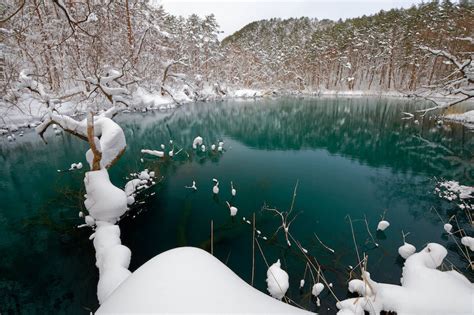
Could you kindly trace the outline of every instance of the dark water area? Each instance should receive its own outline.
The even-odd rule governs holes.
[[[146,199],[146,204],[134,208],[120,223],[123,243],[132,250],[131,271],[159,253],[178,246],[196,246],[210,251],[210,220],[214,221],[214,254],[248,283],[251,279],[252,261],[252,228],[244,220],[256,215],[256,226],[269,240],[257,238],[270,265],[279,258],[290,277],[289,297],[309,310],[325,314],[335,314],[335,301],[326,288],[320,296],[322,305],[319,309],[311,298],[312,281],[308,271],[304,291],[297,289],[305,271],[305,260],[295,244],[287,246],[282,232],[271,238],[281,222],[278,217],[261,209],[264,204],[286,211],[290,208],[295,184],[299,183],[292,216],[298,214],[290,228],[291,233],[321,265],[339,300],[347,296],[348,265],[358,265],[348,217],[352,218],[359,252],[368,254],[369,270],[374,281],[399,284],[403,262],[396,251],[402,244],[402,231],[411,233],[406,239],[420,250],[427,242],[438,242],[449,249],[447,267],[452,265],[464,271],[466,264],[452,240],[447,237],[433,207],[446,219],[453,214],[466,219],[455,203],[442,200],[432,192],[440,179],[455,180],[465,185],[474,185],[474,132],[458,124],[448,123],[441,124],[427,116],[417,124],[412,120],[402,120],[402,112],[411,112],[429,105],[409,100],[384,98],[289,98],[190,104],[169,112],[128,113],[119,115],[116,120],[124,129],[128,146],[124,155],[110,171],[112,183],[123,188],[130,173],[148,168],[164,179],[152,189],[156,194]],[[29,132],[12,144],[0,137],[0,314],[86,314],[97,309],[96,288],[98,278],[92,241],[87,240],[92,230],[76,228],[82,222],[77,213],[83,210],[83,176],[87,168],[85,160],[86,143],[67,134],[47,136],[48,144],[44,144],[35,133]],[[143,156],[141,149],[160,149],[161,143],[168,145],[170,139],[190,154],[180,153],[172,160]],[[198,135],[202,136],[207,147],[221,139],[225,142],[225,153],[193,152],[191,142]],[[257,248],[256,257],[255,287],[266,293],[266,264]],[[86,166],[81,171],[57,173],[57,169],[67,169],[72,162],[80,162]],[[383,213],[391,225],[386,231],[376,233],[377,224]],[[376,248],[370,240],[363,217],[368,219],[370,229],[380,246]],[[217,197],[212,194],[213,178],[220,180],[220,192]],[[236,217],[230,218],[226,200],[239,209]],[[336,251],[332,254],[317,241],[315,234],[328,246]],[[186,188],[194,179],[198,187],[196,193]],[[238,191],[236,197],[231,197],[230,180]],[[465,272],[472,282],[474,274]]]

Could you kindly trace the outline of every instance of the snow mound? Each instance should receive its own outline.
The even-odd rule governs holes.
[[[324,285],[322,283],[318,282],[319,283],[314,284],[312,288],[312,295],[316,297],[318,297],[320,293],[324,290]]]
[[[411,244],[405,242],[404,245],[403,245],[398,248],[398,252],[402,258],[406,259],[410,256],[416,252],[416,247]]]
[[[238,98],[258,98],[263,96],[263,94],[261,91],[249,89],[238,89],[240,90],[235,90],[233,93],[233,97]]]
[[[466,236],[461,238],[461,243],[466,246],[472,251],[474,251],[474,238],[472,237]]]
[[[286,271],[282,270],[280,260],[276,260],[278,261],[270,266],[267,272],[267,285],[268,285],[267,289],[271,296],[277,299],[281,300],[284,296],[289,287],[289,277]]]
[[[159,255],[148,261],[133,273],[102,303],[96,314],[139,313],[157,313],[230,314],[257,314],[311,314],[311,313],[278,301],[248,285],[219,260],[201,249],[189,247],[183,247],[170,250]]]
[[[453,226],[451,224],[447,223],[443,225],[443,227],[446,232],[450,234],[452,233],[452,230]]]
[[[199,136],[197,136],[193,141],[192,145],[193,149],[197,149],[197,147],[202,145],[203,143],[203,138]]]
[[[457,198],[453,195],[454,194],[455,194],[459,196],[460,199],[467,199],[474,198],[474,187],[467,186],[463,185],[460,185],[459,182],[455,181],[444,181],[446,182],[442,182],[438,185],[446,190],[446,192],[442,197],[446,199],[451,200]],[[452,194],[448,194],[450,193],[448,192],[454,193]]]
[[[473,297],[474,287],[472,283],[461,274],[453,270],[449,271],[442,271],[435,269],[441,265],[448,252],[442,245],[434,243],[430,243],[423,250],[408,257],[404,265],[401,281],[402,286],[374,282],[368,272],[364,272],[365,282],[352,283],[352,289],[362,295],[362,297],[346,299],[338,303],[339,315],[361,315],[366,311],[372,314],[378,314],[382,311],[390,311],[395,312],[399,315],[426,314],[472,314],[473,308]],[[367,286],[371,290],[362,290]]]
[[[143,88],[139,87],[133,95],[134,100],[136,106],[144,108],[152,108],[150,109],[158,108],[165,105],[174,105],[174,100],[167,96],[163,96],[159,93],[149,93]]]
[[[390,223],[387,221],[383,220],[378,223],[377,230],[383,231],[390,226]]]
[[[467,127],[472,128],[474,128],[474,110],[470,110],[472,111],[468,111],[462,114],[452,114],[444,116],[445,119],[449,121],[453,121],[463,123],[467,125]]]

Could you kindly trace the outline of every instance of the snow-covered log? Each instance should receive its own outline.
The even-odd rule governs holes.
[[[99,303],[103,303],[110,295],[131,273],[128,269],[131,257],[131,252],[129,248],[121,244],[120,235],[120,228],[116,225],[110,224],[109,222],[99,221],[97,224],[96,230],[93,235],[94,239],[93,241],[96,254],[96,265],[99,270],[99,281],[97,287],[97,295]]]
[[[90,171],[85,174],[84,182],[86,190],[87,197],[84,203],[90,215],[97,221],[104,221],[112,223],[116,223],[121,216],[127,211],[127,196],[124,191],[111,184],[107,170],[103,169],[98,171]]]
[[[94,133],[94,137],[98,138],[98,142],[97,146],[101,153],[100,168],[108,168],[122,155],[126,148],[126,143],[125,136],[121,127],[110,118],[116,113],[117,108],[114,107],[94,117],[93,129]],[[88,125],[86,119],[79,121],[65,115],[61,115],[54,112],[50,111],[41,124],[36,127],[36,132],[42,136],[49,126],[56,124],[66,131],[84,140],[88,141],[87,132]],[[90,165],[92,166],[93,155],[90,149],[86,154],[86,158]]]
[[[152,155],[158,157],[164,157],[164,151],[154,150],[147,149],[143,149],[142,148],[141,153],[146,154]]]

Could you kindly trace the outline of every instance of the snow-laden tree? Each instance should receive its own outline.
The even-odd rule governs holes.
[[[471,37],[456,38],[456,40],[469,42],[471,46],[465,54],[464,52],[465,57],[455,55],[446,50],[434,49],[427,46],[420,46],[420,49],[426,52],[442,59],[444,64],[449,65],[452,71],[447,75],[437,80],[430,85],[426,86],[427,89],[441,94],[445,96],[452,96],[456,99],[447,102],[441,103],[439,101],[433,100],[437,105],[422,111],[425,113],[432,110],[445,109],[474,97],[474,65],[473,61],[474,57],[474,39]]]
[[[213,15],[202,19],[196,16],[185,19],[171,17],[160,7],[146,1],[133,2],[128,0],[110,1],[101,0],[80,2],[68,1],[23,1],[7,0],[3,7],[0,30],[3,42],[2,51],[5,62],[4,72],[6,76],[4,88],[4,98],[0,107],[4,108],[25,107],[25,99],[20,95],[14,96],[12,92],[21,71],[25,70],[50,91],[58,95],[72,94],[81,91],[88,91],[85,97],[75,100],[75,104],[90,105],[102,108],[111,101],[110,94],[106,93],[107,84],[103,85],[97,82],[99,77],[107,74],[107,69],[115,69],[121,73],[120,77],[115,79],[113,84],[128,90],[131,96],[138,96],[128,105],[139,106],[141,101],[137,91],[139,87],[151,93],[159,93],[166,89],[174,100],[183,90],[191,90],[193,95],[199,95],[199,89],[208,84],[213,85],[217,80],[215,72],[219,48],[219,43],[217,39],[218,26]]]
[[[296,19],[282,20],[276,19],[254,22],[222,41],[226,60],[223,66],[227,79],[232,84],[249,87],[319,90],[361,90],[394,91],[410,94],[435,83],[452,73],[452,66],[439,55],[427,53],[419,48],[423,46],[438,50],[448,51],[459,59],[464,60],[473,52],[472,44],[458,39],[471,37],[474,26],[474,10],[472,6],[459,4],[446,0],[441,3],[432,1],[405,9],[393,9],[389,11],[383,11],[371,16],[364,16],[335,22],[322,20]]]

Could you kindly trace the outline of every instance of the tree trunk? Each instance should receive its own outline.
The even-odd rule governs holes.
[[[133,48],[133,37],[132,26],[130,17],[129,2],[128,0],[125,0],[126,12],[127,25],[128,35],[128,39],[130,47],[131,48]]]
[[[102,154],[97,147],[95,142],[94,125],[94,116],[92,111],[91,110],[88,114],[87,119],[87,136],[90,147],[93,154],[92,169],[90,170],[95,171],[102,169],[101,168],[100,163],[102,156]]]

